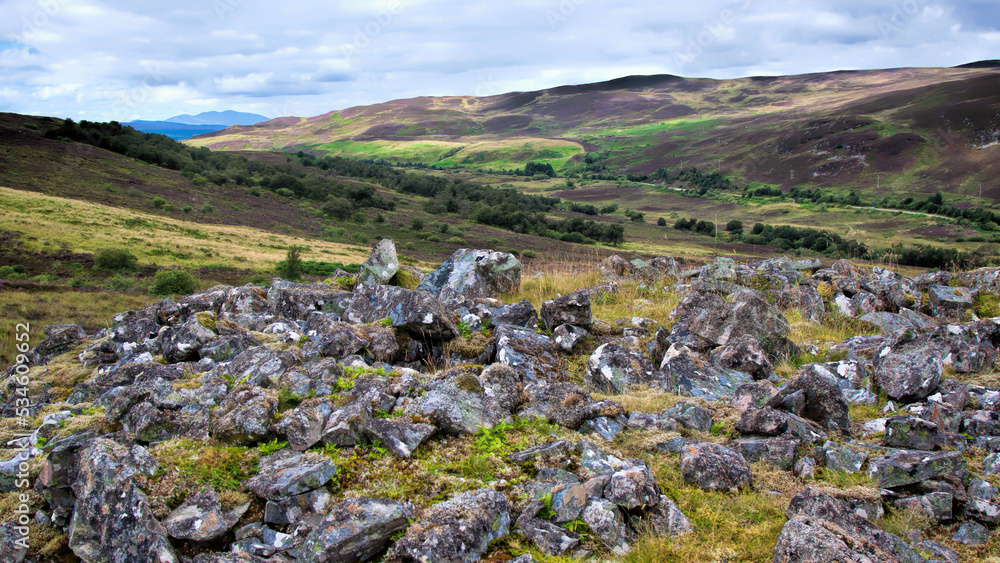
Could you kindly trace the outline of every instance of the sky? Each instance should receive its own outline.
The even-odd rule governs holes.
[[[311,116],[354,106],[424,95],[489,95],[606,80],[634,74],[672,74],[690,77],[730,78],[860,69],[951,66],[1000,57],[1000,11],[995,0],[636,0],[410,0],[344,1],[268,0],[0,0],[0,111],[93,120],[165,119],[178,114],[231,109],[270,116]]]

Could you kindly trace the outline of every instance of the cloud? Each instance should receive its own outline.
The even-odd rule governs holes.
[[[761,74],[788,74],[851,68],[881,68],[905,66],[950,66],[996,56],[1000,17],[993,0],[707,0],[703,1],[515,0],[503,3],[471,0],[284,1],[279,3],[244,0],[133,0],[127,3],[104,0],[1,0],[5,19],[0,24],[0,71],[4,76],[0,100],[5,111],[104,119],[161,119],[180,113],[232,109],[278,115],[315,115],[346,107],[418,95],[488,94],[610,79],[633,73],[667,73],[724,78]]]

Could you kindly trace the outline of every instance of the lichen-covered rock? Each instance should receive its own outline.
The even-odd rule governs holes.
[[[534,498],[539,501],[543,501],[551,507],[552,520],[557,523],[564,523],[572,521],[579,517],[589,498],[583,485],[575,475],[567,471],[557,468],[543,468],[536,476],[536,481],[532,486]]]
[[[624,430],[626,425],[624,420],[618,420],[609,417],[601,416],[584,422],[577,431],[585,435],[596,434],[606,441],[614,440],[617,435]]]
[[[645,518],[632,518],[637,528],[641,529],[642,524],[648,526],[651,531],[659,535],[670,537],[679,537],[693,532],[694,528],[687,516],[681,511],[674,501],[665,495],[660,495],[659,500],[648,512]]]
[[[590,501],[582,513],[581,518],[588,526],[591,532],[610,550],[614,553],[620,555],[627,553],[630,549],[634,534],[629,529],[619,508],[608,500],[597,498]]]
[[[509,253],[486,250],[459,249],[437,269],[426,276],[417,289],[431,293],[443,302],[451,304],[460,302],[464,299],[481,298],[496,298],[518,287],[521,279],[521,263],[516,257]]]
[[[415,423],[405,418],[392,418],[388,419],[372,418],[366,424],[364,428],[365,436],[372,442],[378,441],[393,454],[402,457],[410,457],[417,447],[429,438],[437,431],[437,427],[429,424]]]
[[[966,545],[974,546],[983,544],[989,541],[991,534],[987,528],[977,522],[965,522],[958,529],[951,539],[956,542]]]
[[[268,299],[272,304],[272,313],[279,317],[297,321],[306,320],[312,312],[317,311],[330,313],[343,314],[353,296],[351,292],[342,291],[324,283],[301,284],[275,279],[268,293]]]
[[[557,326],[553,332],[553,339],[557,347],[561,350],[568,353],[573,351],[576,347],[588,334],[586,330],[572,325],[564,324]]]
[[[553,330],[560,325],[567,324],[590,330],[593,324],[591,305],[591,292],[587,290],[579,290],[562,296],[552,300],[544,301],[541,308],[541,316],[546,328]]]
[[[686,444],[682,449],[681,462],[681,472],[684,480],[707,490],[725,490],[750,487],[752,483],[752,476],[749,464],[742,455],[726,447],[716,444],[703,442]]]
[[[198,541],[209,541],[220,537],[233,527],[249,507],[251,503],[245,503],[235,507],[228,512],[224,511],[214,489],[210,488],[189,497],[163,520],[163,526],[171,537],[179,539]]]
[[[908,331],[899,336],[891,343],[878,351],[874,360],[874,378],[876,383],[890,398],[906,402],[914,402],[925,398],[936,392],[943,373],[943,365],[941,356],[930,351],[922,340],[914,340],[912,332]]]
[[[776,436],[780,435],[786,432],[788,428],[788,420],[784,413],[766,407],[761,409],[753,408],[749,408],[743,412],[739,421],[736,425],[736,430],[742,434],[747,435]]]
[[[953,512],[954,497],[950,493],[942,492],[935,492],[924,495],[899,499],[893,501],[893,506],[902,509],[913,509],[924,513],[929,518],[940,521],[952,520]]]
[[[33,365],[46,365],[50,359],[66,352],[73,348],[77,343],[86,337],[86,333],[83,328],[75,324],[57,324],[44,326],[45,337],[31,352],[29,358]]]
[[[361,266],[357,276],[357,284],[372,285],[387,284],[400,269],[399,263],[394,242],[389,239],[381,239],[373,248],[369,256]]]
[[[443,561],[459,563],[478,561],[485,552],[490,542],[507,537],[511,522],[511,508],[508,499],[501,493],[488,489],[459,494],[447,501],[433,506],[422,513],[418,521],[411,525],[393,547],[392,554],[402,559],[422,562]]]
[[[496,362],[512,367],[525,381],[545,380],[559,372],[559,358],[552,340],[546,336],[538,334],[532,331],[505,325],[498,327],[495,333],[496,339]]]
[[[729,400],[740,386],[753,382],[752,376],[743,372],[721,368],[709,364],[697,365],[686,353],[670,357],[665,357],[653,386],[661,387],[664,391],[691,397],[702,398],[708,401]]]
[[[523,300],[517,303],[509,304],[496,308],[493,312],[492,323],[494,326],[507,325],[524,328],[532,330],[536,328],[539,318],[537,312],[528,300]]]
[[[938,319],[944,321],[963,321],[963,314],[972,307],[974,296],[972,291],[967,288],[941,285],[931,285],[928,289],[931,310]]]
[[[767,406],[773,408],[782,408],[784,400],[796,392],[801,392],[805,399],[805,403],[802,415],[828,429],[838,431],[845,434],[849,434],[851,424],[847,402],[841,389],[834,378],[826,370],[814,369],[811,365],[806,367],[798,377],[781,388],[776,395],[768,401]]]
[[[711,412],[695,404],[684,402],[680,402],[663,412],[663,416],[674,419],[684,427],[705,432],[710,431],[712,424]]]
[[[442,431],[453,434],[473,434],[483,429],[493,428],[512,413],[486,393],[484,387],[475,374],[467,371],[459,371],[451,375],[447,375],[429,384],[427,389],[422,395],[405,405],[404,412],[409,415],[421,417],[430,421]]]
[[[199,360],[198,352],[203,345],[215,339],[217,335],[214,330],[216,321],[215,314],[208,312],[203,312],[199,314],[193,314],[181,325],[177,327],[166,327],[160,331],[158,338],[160,348],[164,357],[168,362],[173,363]]]
[[[257,387],[240,386],[233,390],[212,413],[210,428],[211,436],[226,443],[239,444],[252,444],[263,440],[270,435],[277,409],[277,401],[274,393]]]
[[[650,470],[646,463],[639,460],[627,460],[633,465],[612,474],[608,483],[604,488],[602,497],[626,510],[656,506],[660,499],[660,491]]]
[[[267,387],[279,379],[286,370],[295,365],[298,361],[292,353],[275,351],[265,346],[258,346],[249,349],[236,356],[224,369],[237,385],[243,385]]]
[[[518,416],[541,416],[552,422],[571,429],[578,429],[584,421],[597,418],[601,416],[614,417],[624,414],[624,410],[619,404],[608,401],[595,401],[585,389],[578,385],[570,383],[536,383],[526,387],[526,393],[530,399],[530,403]]]
[[[792,468],[795,462],[796,453],[799,445],[799,440],[784,438],[741,438],[735,442],[739,452],[749,463],[765,461],[778,468],[786,471]]]
[[[891,447],[906,449],[931,451],[941,442],[938,433],[938,424],[914,416],[898,416],[889,418],[886,422],[885,444]]]
[[[750,374],[756,380],[768,379],[773,373],[773,366],[757,339],[753,336],[745,334],[735,339],[730,340],[727,345],[713,350],[710,356],[711,361],[721,367]]]
[[[343,316],[347,321],[357,324],[371,323],[388,318],[390,325],[417,339],[450,340],[458,336],[458,330],[451,319],[454,313],[442,302],[428,293],[390,286],[373,286],[361,285],[356,288],[349,306]]]
[[[611,394],[621,394],[627,392],[632,385],[651,383],[654,377],[654,368],[646,356],[633,350],[611,343],[600,345],[591,355],[584,375],[586,385],[591,389],[599,392]]]
[[[277,501],[283,498],[301,494],[321,487],[331,480],[337,469],[329,458],[312,452],[295,452],[289,449],[284,449],[260,459],[259,472],[253,477],[245,481],[244,485],[261,498]]]
[[[671,318],[676,321],[674,330],[685,329],[717,346],[725,346],[731,341],[745,335],[752,336],[758,340],[765,352],[772,354],[781,348],[790,328],[783,314],[759,295],[751,290],[742,290],[732,295],[733,302],[728,301],[716,293],[689,292],[671,314]]]
[[[393,535],[406,528],[415,515],[415,507],[409,503],[377,498],[352,498],[344,501],[331,509],[321,523],[311,530],[295,553],[297,560],[309,563],[359,563],[371,560],[387,549]]]
[[[947,474],[964,475],[966,465],[961,452],[942,452],[934,453],[919,451],[897,450],[872,460],[869,464],[869,477],[878,480],[882,488],[890,488],[919,483],[931,478]]]
[[[551,556],[561,556],[580,545],[580,540],[578,535],[560,526],[534,517],[526,511],[517,519],[516,528],[519,533],[534,543],[536,547],[544,553]]]
[[[854,473],[859,472],[868,456],[867,452],[862,451],[858,452],[845,445],[841,445],[832,441],[828,441],[823,446],[816,448],[817,453],[824,459],[826,467],[831,470],[847,473]]]
[[[304,328],[306,336],[309,340],[308,346],[314,346],[322,356],[340,359],[360,353],[366,346],[366,342],[358,336],[353,325],[340,321],[339,315],[317,312],[313,312],[308,318]]]
[[[179,561],[166,535],[166,529],[154,518],[146,496],[135,483],[135,476],[152,476],[157,468],[157,462],[145,449],[137,445],[128,447],[103,438],[97,438],[86,448],[79,453],[79,471],[72,487],[77,500],[68,532],[70,549],[84,561],[124,563],[140,562],[163,563]]]
[[[284,413],[281,420],[275,426],[276,430],[285,435],[290,447],[296,451],[305,451],[319,442],[328,417],[334,411],[334,405],[329,399],[313,398],[304,401],[293,409]]]

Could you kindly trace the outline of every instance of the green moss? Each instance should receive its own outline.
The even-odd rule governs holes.
[[[992,318],[1000,316],[1000,298],[997,294],[985,292],[980,292],[973,303],[972,308],[979,318]]]
[[[217,327],[217,320],[215,315],[209,312],[200,312],[196,313],[196,317],[201,325],[210,330],[215,331]]]
[[[455,384],[458,389],[471,393],[478,394],[483,392],[483,388],[478,379],[474,374],[466,373],[458,376],[455,380]]]
[[[228,490],[240,490],[241,482],[257,472],[258,451],[252,449],[234,446],[228,446],[182,438],[167,441],[150,448],[150,452],[160,465],[159,475],[175,469],[180,476],[199,484],[212,485],[217,491]]]

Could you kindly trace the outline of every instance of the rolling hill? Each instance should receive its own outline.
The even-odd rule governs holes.
[[[945,192],[955,196],[983,196],[1000,202],[1000,65],[994,60],[951,68],[911,68],[717,80],[666,75],[626,77],[612,81],[482,97],[420,97],[340,110],[310,118],[284,117],[250,126],[238,126],[190,139],[189,144],[227,150],[304,150],[319,155],[351,156],[475,171],[521,169],[528,160],[552,164],[562,176],[648,175],[661,168],[699,167],[785,188],[798,185],[852,189],[871,194]]]

